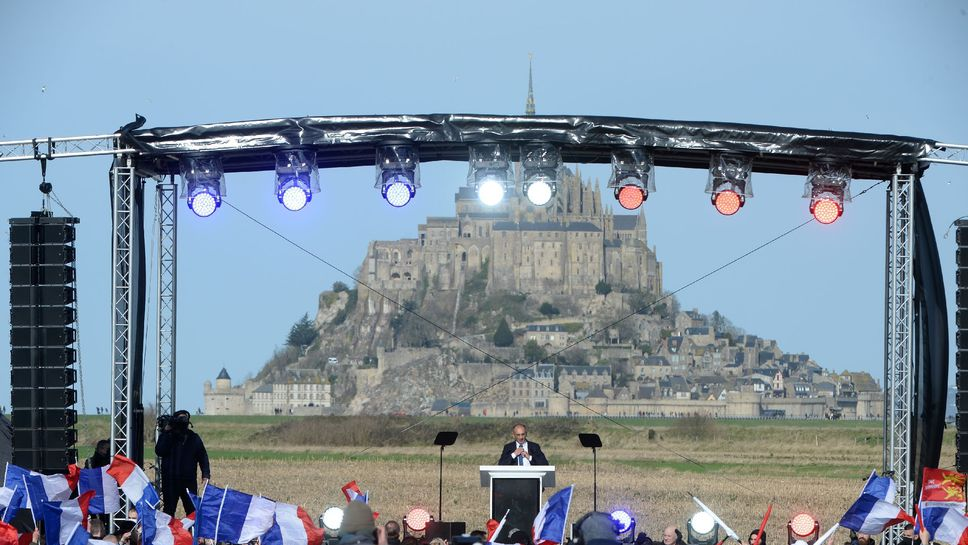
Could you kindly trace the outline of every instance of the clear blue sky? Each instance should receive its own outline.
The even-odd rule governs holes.
[[[926,137],[968,144],[968,1],[898,2],[534,2],[250,3],[240,2],[5,2],[0,5],[0,140],[110,133],[140,112],[152,127],[306,115],[429,113],[522,113],[526,96],[528,52],[534,53],[537,112],[752,123]],[[787,352],[807,352],[828,369],[868,370],[879,379],[883,375],[884,193],[880,187],[849,204],[843,218],[831,226],[811,225],[679,295],[684,308],[721,312],[749,332],[776,339]],[[179,232],[178,404],[193,411],[202,404],[201,383],[225,366],[236,381],[258,370],[303,312],[315,313],[317,294],[345,277],[288,246],[226,207],[205,221],[188,214],[181,201]],[[228,176],[228,199],[350,273],[361,264],[368,240],[415,236],[417,224],[428,215],[451,215],[455,190],[464,182],[466,164],[433,163],[422,166],[423,185],[414,202],[403,210],[391,210],[372,187],[372,168],[321,171],[322,193],[299,215],[284,211],[271,194],[272,172]],[[705,171],[661,168],[657,173],[658,191],[646,204],[650,240],[664,265],[666,289],[673,290],[807,218],[802,178],[754,175],[755,197],[733,218],[718,216],[704,195]],[[110,220],[107,158],[62,159],[49,164],[48,177],[64,204],[82,219],[77,242],[84,392],[88,412],[110,403]],[[954,308],[954,240],[942,238],[949,223],[968,212],[968,167],[932,166],[924,180],[948,285],[949,310]],[[22,216],[39,207],[39,166],[34,162],[0,164],[0,217]],[[148,340],[145,402],[154,400],[154,334]],[[9,373],[0,371],[0,403],[9,406]],[[588,166],[581,169],[606,182],[608,169]],[[0,307],[8,308],[7,286],[0,289]],[[8,331],[8,312],[0,312],[0,330]],[[10,352],[3,349],[0,362],[7,370]],[[860,181],[852,187],[856,194],[872,182]]]

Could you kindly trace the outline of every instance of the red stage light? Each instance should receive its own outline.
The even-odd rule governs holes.
[[[813,202],[811,208],[811,212],[818,222],[824,224],[830,224],[837,220],[843,213],[843,208],[835,200],[827,198],[823,198]]]
[[[739,194],[731,190],[726,190],[714,194],[713,203],[719,213],[726,215],[733,215],[739,210],[743,203],[743,201]]]
[[[410,510],[404,518],[404,522],[411,531],[421,532],[426,529],[428,523],[434,519],[426,509],[415,507]]]
[[[647,194],[642,188],[637,185],[632,184],[628,184],[617,190],[615,195],[620,205],[625,209],[630,210],[634,210],[640,207],[647,198]]]
[[[805,537],[813,534],[816,528],[816,522],[811,515],[804,513],[800,513],[792,518],[789,524],[790,528],[794,534],[800,537]]]

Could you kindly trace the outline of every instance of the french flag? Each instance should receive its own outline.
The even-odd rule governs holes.
[[[48,544],[52,541],[52,537],[57,536],[56,544],[67,545],[70,541],[76,525],[82,525],[86,530],[88,514],[88,506],[94,491],[89,491],[73,500],[49,502],[43,503],[43,517]]]
[[[9,522],[15,517],[20,508],[21,503],[23,502],[23,485],[11,489],[5,486],[0,489],[0,509],[2,509],[2,522]]]
[[[192,537],[183,526],[181,521],[173,518],[167,514],[157,510],[143,501],[136,503],[139,522],[141,523],[143,532],[143,545],[191,545]]]
[[[368,503],[368,494],[363,493],[355,480],[353,480],[341,487],[341,489],[348,502],[355,501],[361,501],[364,503]]]
[[[120,510],[120,499],[117,481],[108,474],[108,465],[97,468],[80,470],[78,485],[79,494],[83,494],[88,491],[93,491],[94,495],[90,503],[89,513],[96,514],[114,513]]]
[[[132,460],[120,454],[116,454],[106,472],[115,480],[131,502],[136,503],[143,499],[151,506],[157,505],[160,501],[159,496],[144,471]]]
[[[932,540],[946,542],[952,545],[968,545],[968,518],[958,508],[944,507],[934,507],[920,510],[920,518],[921,522],[930,534]]]
[[[572,497],[574,484],[557,492],[544,504],[534,520],[532,531],[535,545],[557,545],[564,542],[566,523]]]
[[[275,509],[275,522],[267,533],[263,536],[261,541],[262,545],[321,545],[324,538],[323,530],[314,525],[311,519],[302,507],[283,503],[277,503]]]
[[[205,489],[196,520],[196,537],[213,539],[217,542],[225,542],[237,544],[246,543],[266,534],[274,524],[275,502],[261,497],[254,496],[230,489],[220,489],[210,484]]]
[[[844,515],[839,523],[841,527],[868,534],[879,534],[889,527],[902,522],[914,522],[913,518],[899,507],[893,504],[896,489],[892,480],[888,477],[878,477],[875,470],[870,476],[859,497]]]
[[[90,543],[99,542],[104,543],[100,540],[92,540],[90,535],[85,526],[79,523],[74,525],[67,542],[63,542],[63,545],[89,545]]]
[[[24,486],[24,476],[35,476],[40,478],[41,482],[39,492],[42,501],[60,501],[69,499],[72,492],[70,485],[66,477],[60,474],[50,475],[45,475],[8,463],[6,467],[4,486],[11,489]],[[28,494],[23,494],[19,508],[30,507],[30,499]]]

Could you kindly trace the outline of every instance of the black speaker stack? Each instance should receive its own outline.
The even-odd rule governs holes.
[[[53,217],[47,212],[32,212],[30,218],[10,218],[11,417],[14,430],[13,443],[13,463],[22,467],[45,473],[65,472],[68,464],[76,461],[76,412],[73,408],[76,400],[75,338],[76,306],[75,277],[75,226],[80,219],[71,217]]]
[[[957,430],[956,443],[957,450],[956,457],[956,467],[958,472],[964,473],[968,472],[968,220],[963,219],[956,222],[956,262],[957,266],[956,277],[956,383],[957,387],[956,398],[956,426]]]

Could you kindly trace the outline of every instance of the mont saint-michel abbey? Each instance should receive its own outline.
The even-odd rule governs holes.
[[[545,207],[535,207],[522,195],[520,168],[515,166],[515,192],[493,208],[482,204],[473,189],[463,186],[455,196],[456,217],[431,217],[418,227],[418,238],[371,242],[362,273],[370,286],[384,290],[414,289],[426,274],[438,290],[455,289],[488,262],[488,290],[573,295],[593,293],[598,282],[604,280],[614,288],[623,288],[660,294],[662,290],[662,270],[654,249],[648,247],[646,218],[643,210],[637,215],[617,215],[602,205],[600,184],[583,180],[579,171],[565,170],[552,203]]]
[[[455,196],[456,217],[430,217],[418,229],[418,239],[370,242],[362,273],[367,283],[378,290],[404,290],[416,288],[423,279],[432,283],[439,290],[457,290],[466,277],[477,272],[488,262],[488,290],[567,295],[582,295],[594,292],[596,284],[603,280],[616,289],[622,288],[650,292],[657,295],[662,293],[662,270],[654,249],[648,247],[646,219],[642,208],[638,215],[615,215],[611,209],[602,206],[600,184],[583,180],[579,170],[564,169],[554,199],[545,207],[535,207],[523,196],[521,164],[516,164],[514,190],[495,206],[483,205],[471,187],[462,187]],[[525,115],[535,115],[535,103],[530,69]]]

